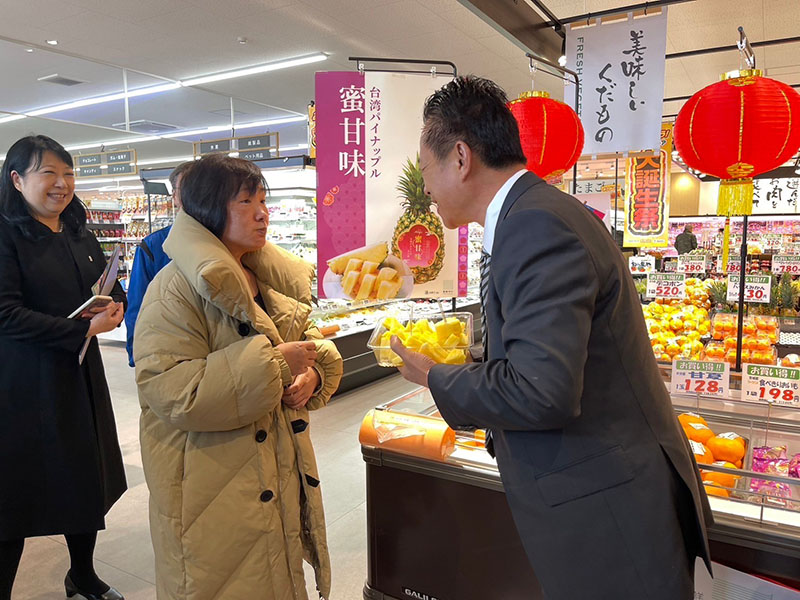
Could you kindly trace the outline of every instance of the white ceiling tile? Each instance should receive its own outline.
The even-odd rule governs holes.
[[[23,1],[4,2],[2,6],[2,21],[13,31],[19,25],[30,24],[43,29],[55,22],[84,13],[85,9],[75,3],[67,1],[52,2],[47,0],[25,0]],[[46,39],[29,40],[43,45]],[[14,37],[14,33],[9,34]]]
[[[448,24],[445,20],[421,4],[411,0],[402,2],[376,6],[367,10],[342,14],[337,20],[378,39],[391,41],[408,35],[435,34],[439,31],[446,28]]]

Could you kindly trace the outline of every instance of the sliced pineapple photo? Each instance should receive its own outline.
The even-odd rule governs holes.
[[[396,298],[403,288],[406,278],[412,286],[412,273],[408,266],[395,256],[388,253],[388,242],[381,242],[348,252],[327,261],[329,269],[323,282],[324,286],[333,282],[339,283],[345,296],[358,301],[382,301]],[[326,290],[330,297],[330,292]]]

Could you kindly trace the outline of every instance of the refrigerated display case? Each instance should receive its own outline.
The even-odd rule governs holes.
[[[484,451],[482,432],[452,431],[444,424],[428,390],[421,388],[370,411],[363,420],[360,434],[367,484],[368,570],[363,596],[367,600],[402,600],[414,598],[473,600],[491,598],[510,600],[543,598],[534,571],[529,565],[511,517],[495,461]],[[742,468],[713,464],[701,464],[716,522],[709,530],[712,560],[744,572],[765,577],[800,590],[800,407],[781,407],[733,399],[715,399],[675,395],[671,398],[677,414],[694,413],[722,438],[741,438],[746,447]]]

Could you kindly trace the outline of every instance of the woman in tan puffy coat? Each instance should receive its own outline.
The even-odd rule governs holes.
[[[184,175],[181,187],[183,207],[163,247],[173,261],[158,274],[146,293],[135,329],[134,354],[142,415],[140,435],[144,470],[150,493],[150,523],[156,563],[157,592],[159,600],[307,600],[302,559],[313,565],[320,598],[329,598],[330,570],[319,477],[309,434],[309,411],[324,406],[337,388],[342,375],[342,361],[334,345],[308,328],[313,267],[265,241],[268,218],[263,177],[253,163],[215,154],[199,161]]]

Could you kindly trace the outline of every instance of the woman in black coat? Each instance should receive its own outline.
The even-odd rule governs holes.
[[[8,600],[26,537],[65,534],[72,564],[64,582],[68,598],[80,594],[89,600],[120,600],[122,596],[98,578],[92,564],[97,531],[104,528],[104,515],[127,488],[111,403],[97,340],[92,336],[113,330],[122,320],[126,295],[117,281],[112,294],[116,302],[71,320],[66,317],[93,295],[91,289],[105,268],[105,257],[97,240],[86,230],[86,211],[74,192],[73,160],[60,144],[44,136],[20,138],[8,151],[0,177],[0,431],[0,600]],[[79,364],[79,353],[87,337],[91,339],[83,364]]]

